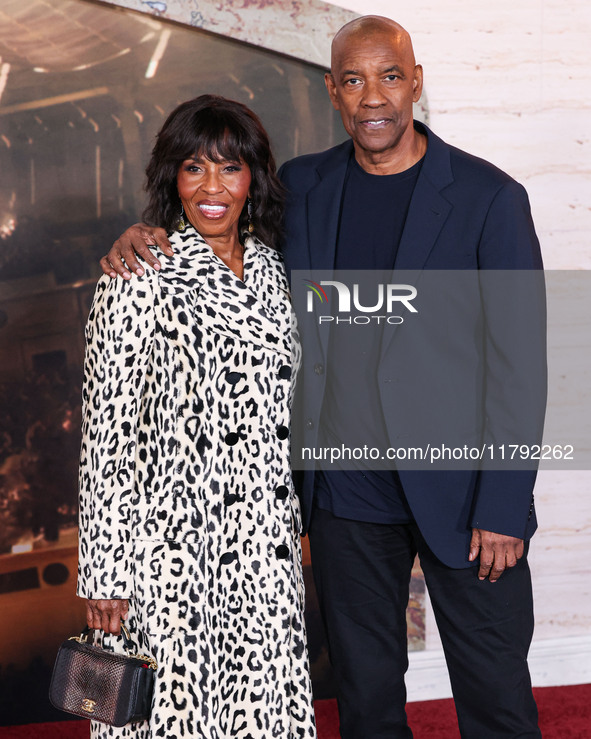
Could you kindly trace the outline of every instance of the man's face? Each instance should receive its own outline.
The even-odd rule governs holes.
[[[395,149],[406,131],[412,131],[413,103],[419,100],[422,89],[422,68],[415,64],[411,47],[405,40],[394,32],[387,30],[361,34],[353,34],[339,41],[333,50],[332,72],[324,77],[333,106],[340,112],[346,130],[359,149],[376,154]]]

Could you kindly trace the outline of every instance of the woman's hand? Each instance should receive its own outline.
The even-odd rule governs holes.
[[[120,633],[120,625],[121,619],[126,619],[128,612],[128,600],[122,599],[87,599],[86,606],[88,627],[94,629],[102,629],[105,633],[109,633],[117,635]]]
[[[131,276],[130,269],[140,276],[145,271],[136,258],[137,253],[154,269],[159,270],[161,265],[148,247],[158,244],[166,255],[170,256],[174,253],[164,229],[147,226],[141,222],[130,227],[115,241],[108,254],[99,261],[103,272],[116,279],[117,274],[128,280]]]

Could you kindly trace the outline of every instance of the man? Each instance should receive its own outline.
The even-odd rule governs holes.
[[[314,573],[336,678],[342,738],[347,739],[395,739],[413,736],[406,722],[404,674],[408,666],[405,613],[412,563],[418,552],[446,654],[462,738],[540,737],[526,658],[533,630],[531,583],[525,544],[536,528],[533,498],[534,472],[402,471],[305,471],[298,483],[311,544]],[[540,253],[524,188],[493,166],[445,144],[425,126],[413,122],[412,104],[420,99],[423,73],[415,61],[410,37],[400,25],[383,17],[365,16],[342,27],[332,44],[331,69],[325,79],[331,102],[339,112],[351,140],[328,151],[287,161],[279,173],[289,192],[284,255],[288,271],[317,269],[428,270],[540,270]],[[304,360],[298,384],[303,396],[303,412],[312,447],[328,433],[321,411],[336,378],[325,350],[310,334],[303,333]],[[372,432],[392,441],[400,398],[380,386],[382,413]],[[104,272],[130,275],[120,260],[122,254],[131,270],[141,269],[125,234],[102,262]],[[154,260],[142,245],[145,231],[134,226],[137,249],[153,266]],[[152,232],[154,240],[165,246],[162,232]]]

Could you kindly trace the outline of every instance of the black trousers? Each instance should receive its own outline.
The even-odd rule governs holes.
[[[406,694],[404,675],[408,667],[406,622],[405,611],[408,601],[412,565],[418,551],[445,652],[462,739],[541,739],[526,658],[534,626],[530,569],[525,556],[495,583],[477,580],[477,568],[451,569],[440,562],[430,551],[416,524],[395,525],[366,523],[335,517],[330,512],[316,508],[313,514],[309,534],[315,582],[328,639],[330,658],[335,674],[342,739],[406,739],[412,736],[405,713]]]

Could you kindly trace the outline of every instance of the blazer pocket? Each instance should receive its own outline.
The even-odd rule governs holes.
[[[193,633],[203,629],[204,609],[206,599],[204,546],[201,542],[197,544],[159,540],[135,539],[133,549],[134,573],[134,601],[140,623],[147,634],[154,636],[170,636],[178,632]]]

